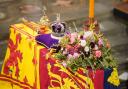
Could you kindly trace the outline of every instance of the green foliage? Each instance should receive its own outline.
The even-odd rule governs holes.
[[[66,56],[61,53],[56,53],[55,56],[56,59],[61,60],[66,60]]]

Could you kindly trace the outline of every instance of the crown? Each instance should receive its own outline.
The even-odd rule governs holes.
[[[51,24],[51,28],[53,33],[52,34],[56,36],[63,36],[66,30],[66,26],[65,22],[61,22],[60,19],[60,14],[57,14],[57,20]]]
[[[53,34],[54,33],[65,33],[66,28],[66,24],[63,22],[54,22],[51,26]]]

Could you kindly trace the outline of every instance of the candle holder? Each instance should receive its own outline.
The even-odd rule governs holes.
[[[84,29],[85,27],[85,31],[95,31],[93,32],[99,33],[99,25],[98,21],[93,18],[89,18],[89,20],[87,21],[85,21],[85,25]]]

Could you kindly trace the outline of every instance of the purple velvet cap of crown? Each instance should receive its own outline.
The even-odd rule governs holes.
[[[55,39],[54,40],[51,36],[51,34],[45,34],[41,35],[36,36],[36,38],[35,38],[38,43],[41,44],[42,44],[48,48],[52,47],[54,44],[58,44],[59,40]]]

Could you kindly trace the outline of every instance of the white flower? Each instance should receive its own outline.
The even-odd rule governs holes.
[[[98,50],[98,46],[96,44],[95,46],[95,50]]]
[[[86,41],[85,40],[81,40],[81,41],[80,45],[83,46],[85,46],[86,45]]]
[[[63,51],[63,48],[60,49]]]
[[[89,47],[87,45],[84,50],[86,51],[84,52],[89,52]]]
[[[93,35],[93,31],[88,31],[84,32],[84,38],[91,37]]]

